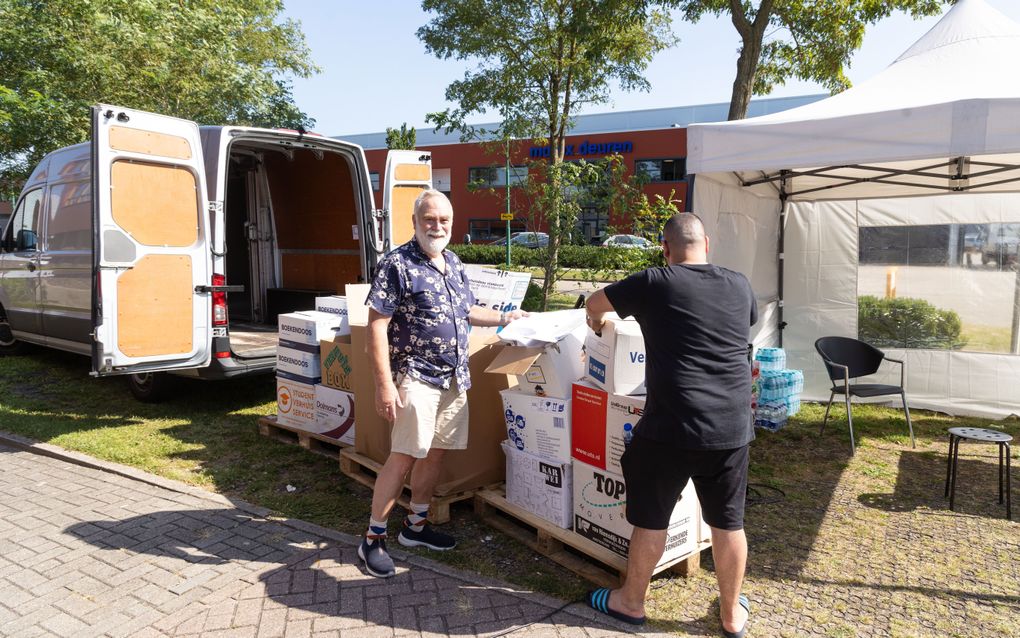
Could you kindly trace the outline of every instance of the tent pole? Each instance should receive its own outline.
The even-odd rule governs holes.
[[[1011,343],[1010,352],[1013,354],[1020,354],[1020,267],[1016,273],[1014,292],[1013,317],[1011,329]]]
[[[778,246],[778,283],[777,287],[778,295],[777,316],[778,338],[778,346],[783,347],[783,332],[786,326],[784,319],[784,275],[785,253],[785,233],[786,207],[788,195],[787,182],[788,170],[781,170],[781,175],[779,192],[780,210]]]

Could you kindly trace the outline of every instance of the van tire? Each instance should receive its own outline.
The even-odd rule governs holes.
[[[18,355],[24,353],[26,347],[25,343],[16,339],[13,335],[5,310],[0,305],[0,356]]]
[[[128,375],[128,384],[131,394],[138,400],[145,403],[158,403],[164,401],[172,395],[176,385],[176,379],[167,373],[151,372]]]

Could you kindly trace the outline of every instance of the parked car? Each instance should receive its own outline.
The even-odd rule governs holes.
[[[520,246],[528,248],[538,248],[548,246],[549,240],[548,234],[543,232],[516,232],[511,234],[509,243],[513,246]],[[494,245],[505,244],[506,240],[504,237],[489,243]]]
[[[654,250],[661,247],[645,238],[633,235],[623,234],[610,236],[602,242],[602,246],[607,247],[614,247],[638,249],[649,250]]]
[[[314,296],[344,293],[345,285],[369,280],[380,256],[411,237],[411,205],[420,190],[431,185],[430,154],[419,151],[392,151],[387,159],[384,207],[390,214],[374,210],[371,180],[362,147],[304,132],[228,126],[198,127],[194,122],[100,104],[92,109],[92,141],[51,152],[32,172],[0,237],[0,354],[13,354],[26,342],[92,356],[92,375],[129,375],[131,392],[140,400],[155,401],[170,392],[172,380],[165,373],[216,380],[274,371],[276,363],[277,314],[314,307]]]

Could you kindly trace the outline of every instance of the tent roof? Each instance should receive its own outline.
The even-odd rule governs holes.
[[[736,172],[746,185],[778,183],[779,171],[788,171],[786,188],[793,199],[880,197],[976,191],[1014,191],[1020,188],[1020,75],[1014,66],[1020,58],[1020,26],[981,0],[961,0],[928,32],[878,75],[844,92],[821,101],[772,115],[729,122],[697,124],[688,127],[688,171],[692,173]]]

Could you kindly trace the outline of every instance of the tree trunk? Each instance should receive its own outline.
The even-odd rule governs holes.
[[[750,39],[745,39],[737,63],[737,71],[733,86],[728,116],[728,120],[744,119],[747,115],[748,106],[753,94],[754,79],[761,50],[761,41],[755,39],[753,34]]]
[[[744,7],[740,0],[730,0],[731,19],[742,40],[742,46],[738,60],[736,77],[734,81],[728,120],[742,119],[746,117],[748,108],[753,92],[755,77],[760,58],[765,31],[770,22],[774,7],[774,0],[762,0],[752,20],[749,20]]]

